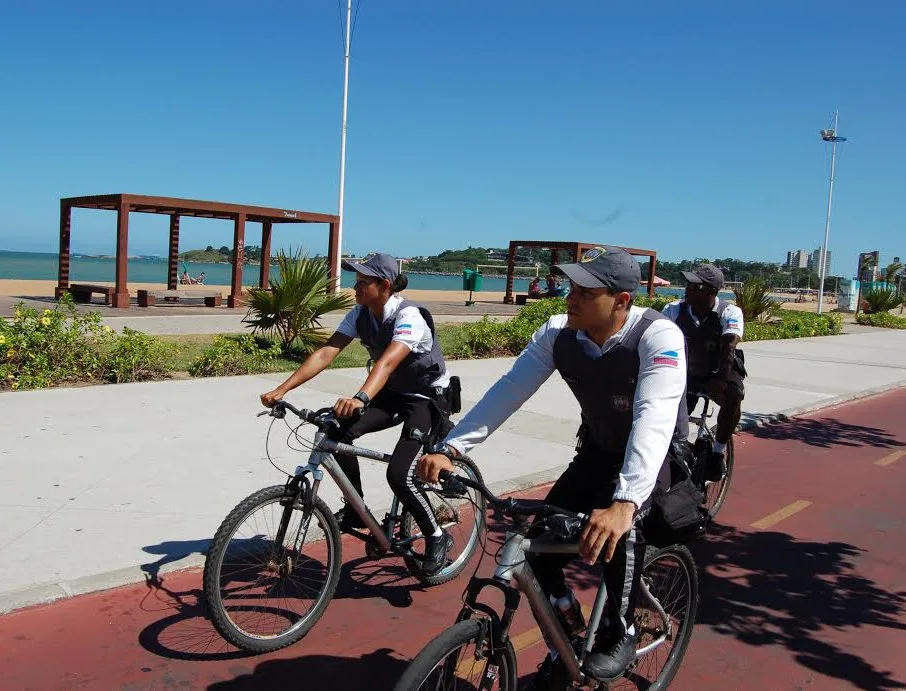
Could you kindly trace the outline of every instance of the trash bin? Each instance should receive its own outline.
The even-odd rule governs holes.
[[[462,290],[472,290],[472,278],[476,271],[469,269],[464,269],[462,277],[463,279],[463,283]]]
[[[478,292],[482,291],[483,279],[483,274],[476,271],[472,273],[470,290]]]

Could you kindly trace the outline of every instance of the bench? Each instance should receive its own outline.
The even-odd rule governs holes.
[[[114,287],[90,284],[70,284],[67,289],[71,294],[75,302],[84,303],[91,302],[92,294],[97,293],[104,295],[106,305],[110,305],[115,291]]]
[[[517,294],[515,297],[515,305],[525,305],[528,300],[539,300],[543,299],[549,296],[543,295],[533,295],[531,296],[527,294]]]
[[[220,291],[178,290],[147,290],[141,289],[137,291],[138,301],[139,307],[146,307],[153,306],[158,298],[170,299],[189,298],[203,298],[205,306],[210,307],[218,307],[222,305],[222,295]]]

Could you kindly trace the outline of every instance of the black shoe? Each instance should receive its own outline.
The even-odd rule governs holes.
[[[453,538],[447,531],[443,531],[441,536],[430,536],[425,539],[425,557],[422,563],[422,570],[425,575],[429,576],[433,576],[440,572],[446,565],[448,552],[452,549],[454,542]]]
[[[712,451],[706,466],[705,479],[707,481],[716,482],[722,480],[726,472],[726,461],[724,452]]]
[[[524,685],[519,685],[519,691],[565,691],[567,688],[567,678],[564,666],[559,659],[554,662],[549,653],[539,666],[535,675]]]
[[[594,651],[588,655],[584,664],[584,671],[597,680],[612,680],[623,674],[635,657],[637,638],[635,634],[626,634],[615,642],[611,643],[602,651]],[[595,648],[599,648],[596,643]]]
[[[350,532],[350,530],[360,530],[366,527],[359,515],[353,510],[347,506],[345,506],[333,514],[339,523],[341,532]]]

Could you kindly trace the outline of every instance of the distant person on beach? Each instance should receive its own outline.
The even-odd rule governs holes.
[[[540,279],[537,275],[530,283],[528,289],[528,295],[531,297],[540,297],[542,294],[540,288]]]
[[[329,433],[329,439],[349,444],[362,435],[403,424],[402,432],[389,461],[387,479],[394,493],[412,514],[425,538],[425,558],[422,568],[426,575],[435,575],[445,566],[447,554],[453,545],[452,537],[438,526],[433,511],[422,490],[415,487],[413,477],[417,458],[424,444],[432,441],[432,434],[443,436],[452,426],[449,417],[452,401],[449,377],[430,311],[420,305],[396,295],[408,286],[406,275],[399,273],[397,260],[388,254],[379,253],[362,263],[342,262],[342,269],[357,272],[354,287],[357,306],[348,313],[326,344],[311,354],[297,370],[278,387],[260,397],[264,406],[271,407],[291,390],[318,376],[355,337],[360,339],[374,364],[364,383],[352,397],[339,399],[333,409],[341,424]],[[339,465],[359,494],[363,496],[358,459],[353,456],[335,455]],[[342,529],[348,531],[364,527],[357,513],[345,507],[336,514]]]
[[[746,375],[743,354],[737,347],[743,336],[743,313],[735,304],[718,298],[718,293],[724,286],[724,276],[720,269],[710,264],[701,264],[690,272],[682,271],[687,283],[684,299],[666,305],[662,312],[680,327],[686,337],[689,391],[705,391],[720,406],[713,448],[714,456],[708,479],[719,480],[725,471],[725,448],[741,418],[741,403],[744,397],[743,379]],[[695,401],[689,400],[690,411]]]

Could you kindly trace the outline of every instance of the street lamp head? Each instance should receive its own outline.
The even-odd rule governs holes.
[[[826,142],[842,142],[846,141],[846,137],[841,137],[836,135],[836,129],[821,129],[820,133],[822,140]]]

